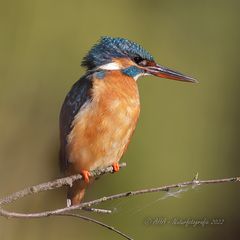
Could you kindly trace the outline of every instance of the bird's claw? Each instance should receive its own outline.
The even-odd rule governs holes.
[[[86,170],[82,170],[81,173],[83,177],[83,180],[87,183],[89,183],[90,180],[89,179],[90,175],[91,176],[90,172]]]
[[[113,163],[112,168],[113,166],[113,172],[118,172],[120,168],[119,165],[119,163]]]

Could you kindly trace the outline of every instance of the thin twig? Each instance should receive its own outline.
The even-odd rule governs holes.
[[[90,206],[99,204],[103,202],[109,201],[117,199],[122,198],[139,195],[157,192],[164,191],[168,191],[172,189],[180,188],[188,186],[194,186],[194,187],[202,185],[211,184],[216,184],[234,182],[240,182],[240,177],[232,177],[230,178],[217,179],[203,180],[197,180],[187,181],[180,183],[168,185],[163,186],[154,188],[144,189],[134,191],[130,191],[104,197],[91,201],[83,203],[82,203],[78,205],[70,207],[72,210],[76,209],[80,207],[90,207]]]
[[[111,226],[97,220],[81,215],[73,213],[60,213],[62,214],[57,214],[57,216],[70,216],[79,218],[96,224],[108,229],[120,235],[129,240],[133,240],[132,238],[119,230]]]
[[[111,214],[112,212],[112,210],[106,209],[92,208],[84,207],[80,209],[83,210],[96,213]]]

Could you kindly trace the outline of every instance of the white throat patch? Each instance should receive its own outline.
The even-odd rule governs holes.
[[[118,70],[123,69],[121,65],[119,63],[115,62],[110,62],[112,63],[108,63],[99,67],[98,69],[107,70]],[[144,73],[140,73],[133,77],[136,82],[138,78],[142,76],[149,75],[150,75],[150,74],[143,72]]]
[[[112,63],[108,63],[99,67],[99,69],[108,70],[117,70],[121,69],[121,66],[116,62],[110,62]]]
[[[136,82],[138,78],[142,76],[146,76],[151,74],[145,73],[141,73],[133,77]]]

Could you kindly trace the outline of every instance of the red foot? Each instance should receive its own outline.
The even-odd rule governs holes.
[[[118,161],[117,163],[115,163],[112,165],[113,169],[114,172],[118,172],[120,168],[119,165]]]
[[[85,170],[82,170],[81,173],[85,182],[88,183],[89,183],[90,180],[89,179],[90,175],[91,176],[89,171]]]

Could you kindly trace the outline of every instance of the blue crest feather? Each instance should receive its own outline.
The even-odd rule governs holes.
[[[153,57],[142,47],[138,44],[131,41],[123,38],[103,37],[102,37],[98,43],[92,47],[92,48],[84,58],[81,65],[85,67],[89,70],[93,69],[100,66],[111,62],[113,57],[114,58],[123,58],[125,57],[133,59],[136,57],[140,57],[144,59],[146,59],[150,61],[153,61]]]

